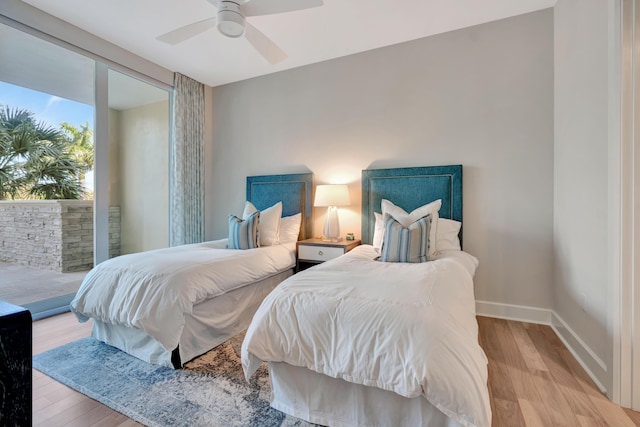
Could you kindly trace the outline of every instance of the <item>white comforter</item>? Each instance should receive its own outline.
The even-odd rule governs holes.
[[[472,279],[477,265],[477,259],[463,251],[449,251],[441,255],[438,260],[419,264],[384,263],[372,260],[378,255],[370,245],[362,245],[341,257],[295,275],[278,286],[263,302],[253,319],[242,346],[242,362],[247,379],[255,372],[261,361],[283,362],[354,383],[389,390],[406,397],[422,396],[448,416],[467,426],[491,426],[491,413],[487,385],[487,359],[479,344]]]
[[[295,244],[279,245],[247,250],[226,250],[226,239],[217,241],[187,245],[126,255],[111,259],[98,265],[88,273],[70,306],[80,321],[85,322],[91,317],[106,323],[142,329],[161,344],[166,350],[171,351],[178,345],[184,324],[184,316],[191,314],[194,305],[259,280],[269,277],[294,266],[295,262]]]

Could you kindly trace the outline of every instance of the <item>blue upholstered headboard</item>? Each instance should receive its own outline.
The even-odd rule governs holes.
[[[305,239],[313,236],[313,219],[312,215],[313,211],[312,201],[313,187],[313,173],[304,173],[302,174],[294,174],[259,176],[255,176],[247,177],[246,186],[246,199],[252,202],[257,210],[263,210],[282,200],[283,208],[282,216],[289,216],[301,212],[302,216],[301,229],[299,239]]]
[[[439,212],[440,217],[456,220],[462,222],[462,165],[451,165],[447,166],[417,167],[405,168],[362,170],[362,243],[372,243],[375,223],[374,212],[381,213],[381,199],[387,199],[409,212],[420,206],[438,199],[442,199],[442,206]],[[462,243],[462,229],[459,236]]]

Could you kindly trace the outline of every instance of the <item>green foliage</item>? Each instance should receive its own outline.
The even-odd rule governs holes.
[[[63,122],[59,130],[35,120],[33,113],[24,109],[4,107],[0,109],[0,199],[80,199],[84,195],[82,183],[85,173],[93,167],[93,150],[92,133],[87,123],[79,128]]]

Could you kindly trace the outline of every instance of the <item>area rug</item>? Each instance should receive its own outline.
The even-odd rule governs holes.
[[[239,354],[243,336],[240,335],[217,347],[206,354],[190,362],[181,371],[149,364],[90,337],[64,345],[33,357],[33,367],[56,380],[102,403],[134,420],[151,427],[240,426],[290,427],[313,425],[296,418],[288,416],[270,407],[269,402],[271,391],[267,367],[264,363],[248,384],[244,378]]]

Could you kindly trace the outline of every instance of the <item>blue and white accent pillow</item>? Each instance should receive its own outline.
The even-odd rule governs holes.
[[[256,211],[243,220],[234,215],[229,215],[228,223],[229,227],[228,242],[227,247],[230,249],[252,249],[258,247],[258,233],[257,235],[260,212]]]
[[[412,223],[408,227],[404,227],[389,214],[385,214],[383,218],[385,226],[385,229],[381,252],[379,260],[385,262],[419,263],[428,261],[429,243],[429,237],[432,220],[431,214],[425,216]]]
[[[436,234],[439,217],[439,213],[442,203],[441,199],[436,200],[425,205],[419,207],[408,213],[400,207],[395,205],[389,200],[383,199],[381,202],[381,208],[382,216],[389,214],[404,227],[408,227],[412,223],[430,214],[432,219],[430,224],[429,237],[430,247],[427,255],[429,259],[433,259],[435,257],[437,250],[437,243]]]

